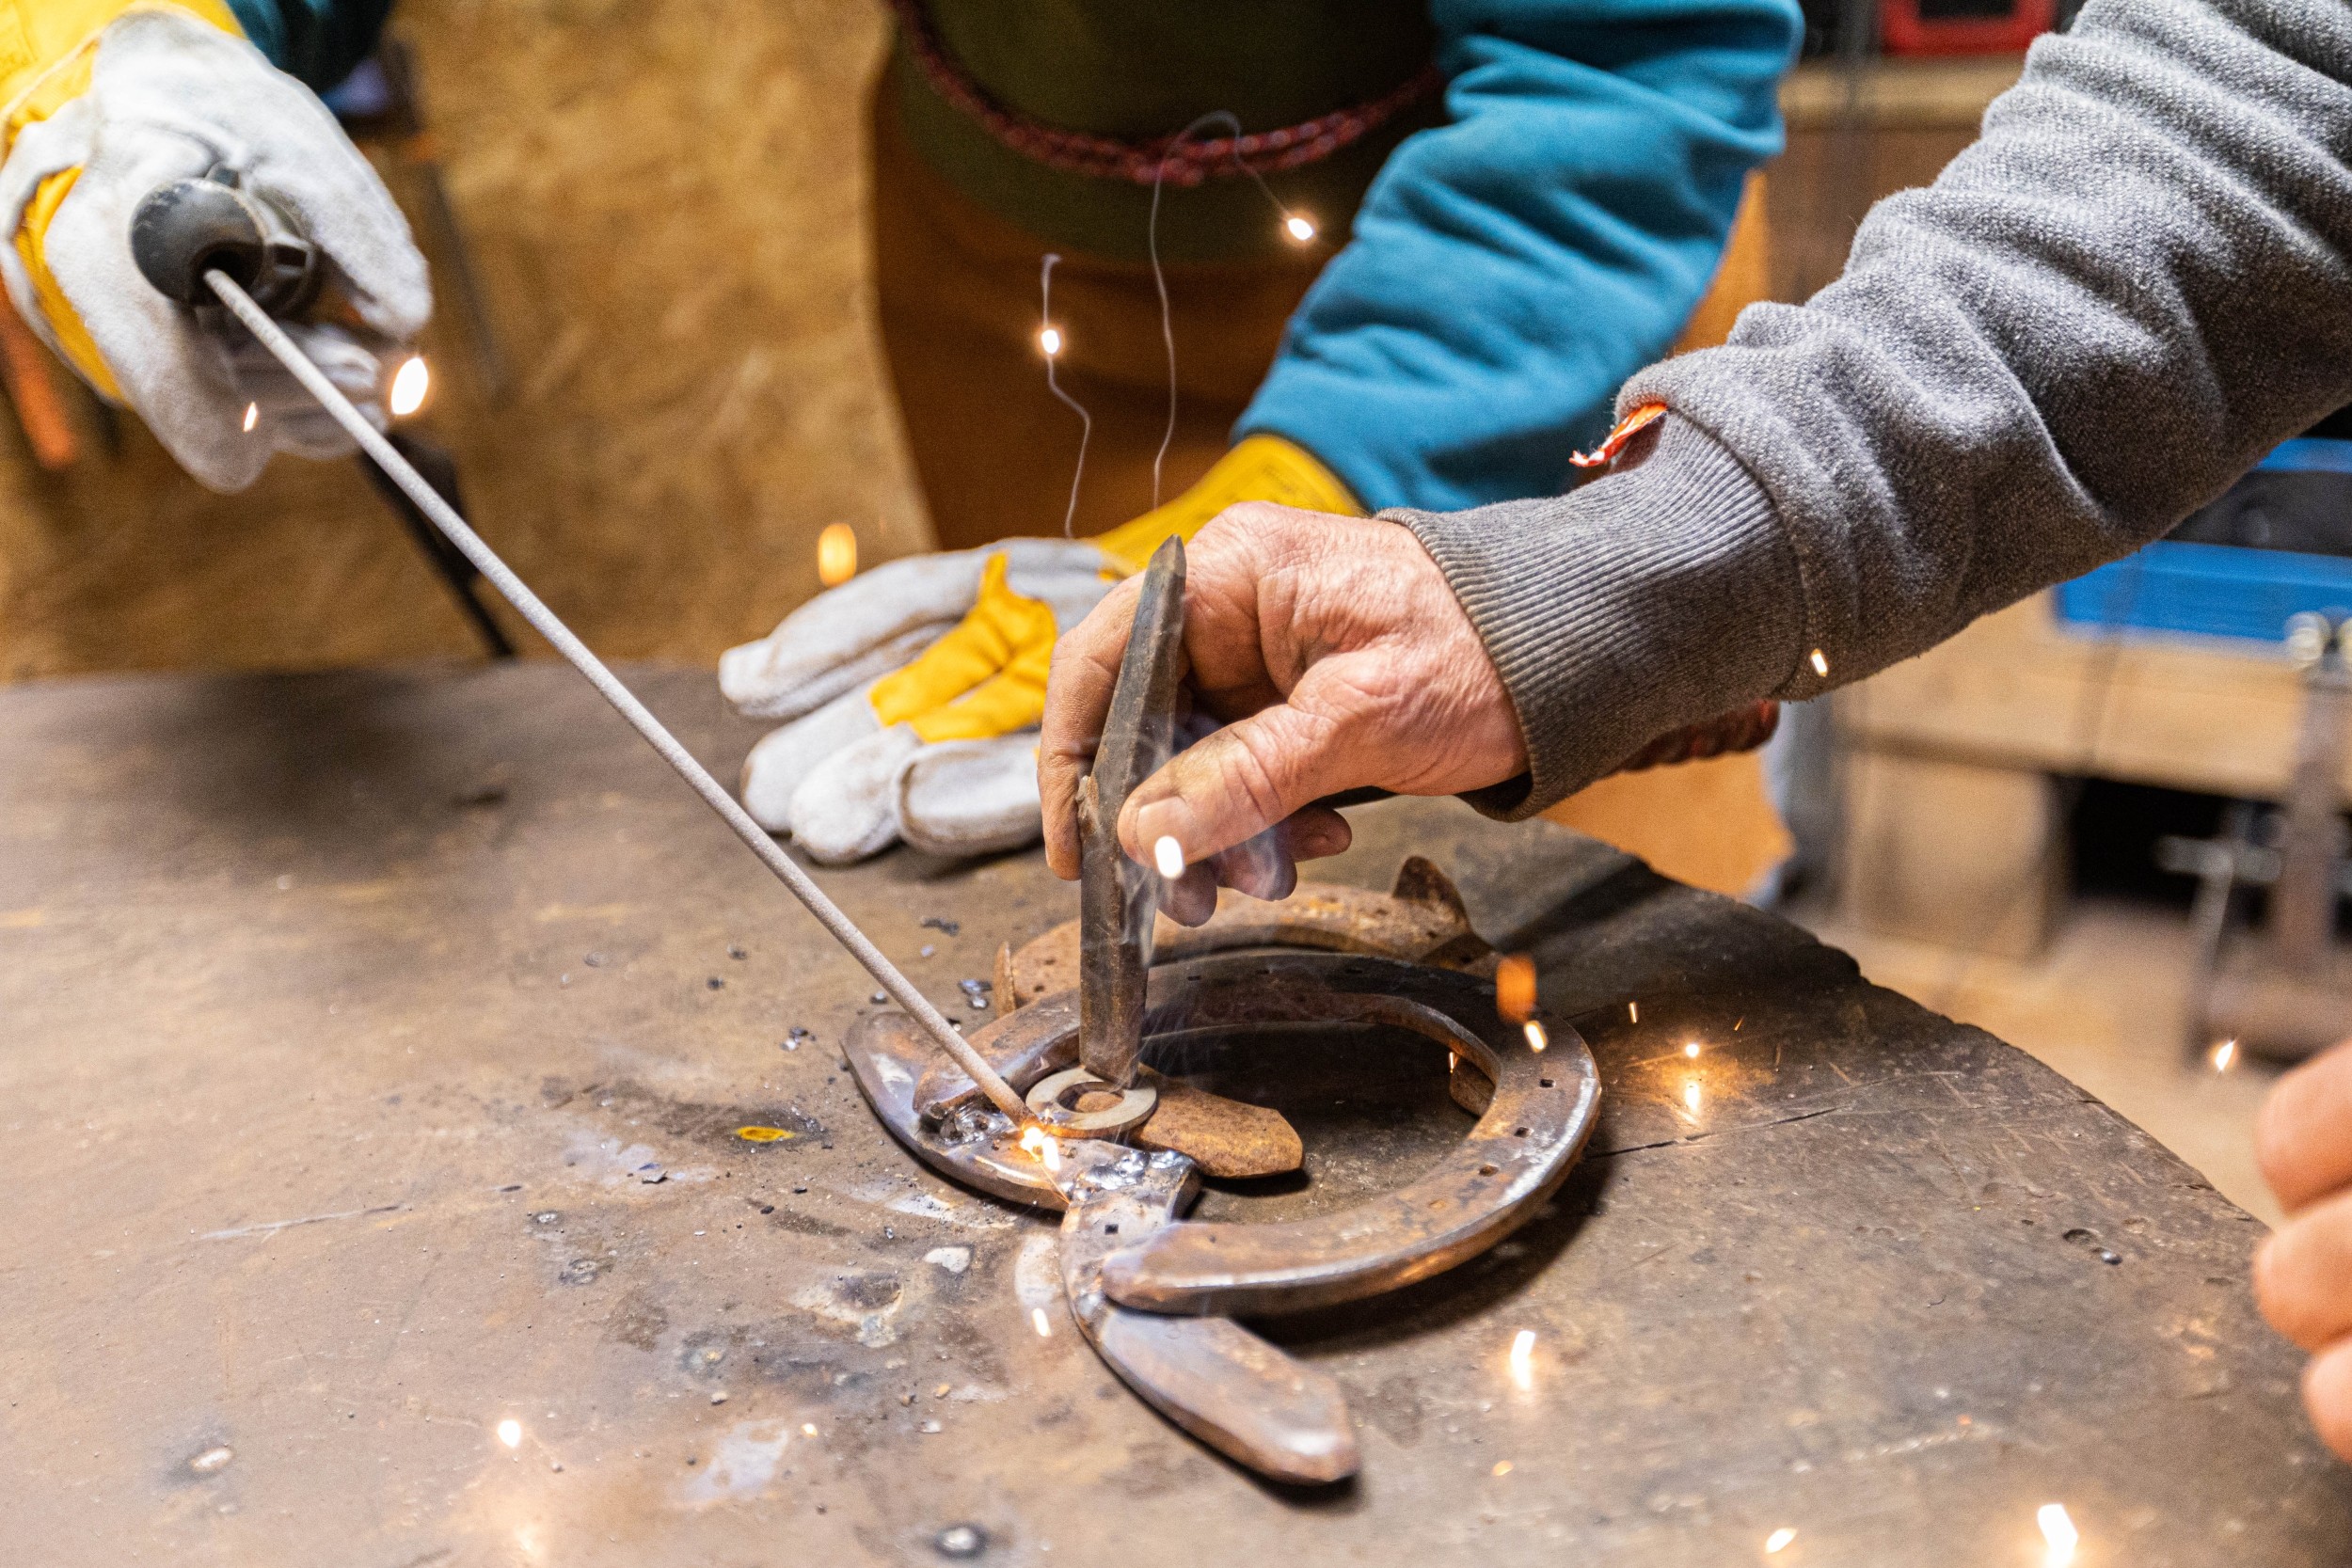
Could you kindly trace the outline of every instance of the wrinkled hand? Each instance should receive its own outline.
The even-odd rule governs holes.
[[[1525,770],[1526,748],[1502,680],[1439,569],[1409,531],[1396,525],[1254,503],[1229,508],[1195,538],[1189,551],[1183,656],[1196,711],[1224,723],[1166,764],[1130,795],[1118,824],[1122,847],[1145,864],[1161,837],[1174,837],[1191,869],[1168,904],[1176,919],[1205,918],[1217,881],[1264,898],[1285,895],[1295,879],[1295,863],[1343,850],[1350,832],[1338,814],[1311,802],[1343,790],[1373,784],[1405,794],[1448,795],[1502,782]],[[1106,714],[1134,614],[1137,583],[1117,588],[1055,649],[1038,762],[1050,865],[1066,879],[1079,870],[1074,802]]]
[[[747,717],[793,720],[756,745],[745,763],[740,795],[751,816],[773,832],[788,832],[818,860],[838,864],[878,852],[898,839],[937,854],[967,855],[1025,847],[1040,833],[1036,738],[1054,640],[1098,604],[1115,579],[1136,573],[1168,537],[1189,538],[1228,506],[1244,499],[1304,500],[1331,512],[1354,505],[1344,485],[1306,451],[1279,436],[1248,436],[1181,496],[1115,530],[1084,540],[1014,539],[981,549],[894,562],[808,601],[761,641],[729,650],[719,662],[721,689]]]
[[[2302,1384],[2305,1404],[2318,1434],[2338,1455],[2352,1461],[2352,1041],[2295,1069],[2279,1082],[2265,1105],[2257,1129],[2257,1150],[2264,1175],[2291,1220],[2260,1247],[2254,1259],[2254,1284],[2263,1313],[2280,1333],[2312,1354]]]

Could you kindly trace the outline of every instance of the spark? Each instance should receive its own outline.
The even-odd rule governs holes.
[[[1638,1003],[1629,1001],[1629,1022],[1637,1025],[1639,1021]]]
[[[251,434],[257,427],[259,416],[258,404],[249,402],[243,416],[242,429],[245,434]]]
[[[1317,228],[1311,220],[1302,214],[1293,214],[1285,218],[1284,227],[1293,241],[1302,244],[1309,243],[1316,237]]]
[[[2074,1561],[2079,1540],[2079,1533],[2063,1504],[2055,1502],[2043,1505],[2037,1511],[2037,1521],[2045,1543],[2044,1568],[2065,1568]]]
[[[391,381],[388,402],[389,411],[393,418],[404,418],[417,412],[426,401],[430,388],[430,371],[422,356],[412,355],[399,365]]]
[[[1814,648],[1809,655],[1809,663],[1818,676],[1825,677],[1829,672],[1829,665],[1823,651],[1819,648]]]
[[[1688,1080],[1685,1085],[1683,1092],[1684,1103],[1691,1112],[1695,1113],[1701,1108],[1703,1098],[1701,1086],[1696,1080]]]
[[[1498,1478],[1508,1475],[1514,1468],[1513,1462],[1506,1460],[1502,1460],[1496,1463],[1492,1468],[1491,1474]]]
[[[1532,1357],[1536,1337],[1533,1330],[1521,1329],[1516,1334],[1509,1353],[1508,1361],[1510,1375],[1515,1385],[1523,1392],[1532,1391],[1533,1376]]]
[[[1527,954],[1513,954],[1502,958],[1494,974],[1497,1010],[1511,1022],[1524,1022],[1532,1016],[1537,1003],[1537,976],[1533,959]]]
[[[1051,1338],[1051,1325],[1046,1313],[1041,1307],[1032,1307],[1031,1316],[1032,1327],[1040,1338]]]
[[[1063,336],[1057,326],[1047,325],[1039,332],[1038,340],[1041,350],[1049,359],[1058,356],[1064,345]]]
[[[1766,1539],[1763,1549],[1768,1555],[1779,1553],[1793,1542],[1797,1533],[1793,1528],[1783,1527],[1774,1530]]]
[[[1177,839],[1171,835],[1162,835],[1154,842],[1153,854],[1156,868],[1162,878],[1172,880],[1182,876],[1185,868],[1184,854]]]
[[[522,1435],[522,1429],[518,1420],[509,1418],[500,1421],[495,1429],[501,1442],[511,1449],[518,1448]]]
[[[818,1429],[814,1423],[804,1423],[801,1429],[804,1437],[814,1438],[818,1435]]]
[[[2227,1072],[2233,1063],[2237,1050],[2237,1041],[2233,1038],[2222,1040],[2211,1050],[2210,1059],[2215,1071]]]
[[[1693,1041],[1685,1044],[1684,1053],[1687,1058],[1695,1059],[1702,1053],[1702,1047],[1699,1042]]]
[[[1548,1036],[1541,1022],[1531,1019],[1523,1025],[1523,1032],[1533,1052],[1540,1053],[1548,1047]]]
[[[836,522],[829,525],[820,532],[818,543],[818,573],[822,586],[834,587],[848,580],[856,574],[858,566],[858,548],[855,531],[849,524]]]

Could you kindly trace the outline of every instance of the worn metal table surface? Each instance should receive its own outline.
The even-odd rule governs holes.
[[[2352,1557],[2352,1481],[2309,1438],[2294,1402],[2297,1358],[2258,1323],[2244,1274],[2258,1227],[2139,1132],[2019,1053],[1861,982],[1850,961],[1779,921],[1674,885],[1561,829],[1487,825],[1449,801],[1371,807],[1332,879],[1381,884],[1409,847],[1454,869],[1487,935],[1540,955],[1547,999],[1592,1038],[1609,1096],[1591,1153],[1544,1217],[1481,1261],[1400,1295],[1270,1327],[1349,1390],[1366,1457],[1357,1483],[1312,1496],[1265,1487],[1193,1445],[1115,1384],[1061,1314],[1049,1226],[953,1190],[917,1168],[866,1117],[835,1051],[873,988],[566,671],[530,668],[273,678],[128,678],[0,690],[0,1115],[9,1174],[0,1260],[0,1534],[10,1563],[779,1564],[940,1560],[943,1542],[1003,1563],[1762,1561],[1772,1531],[1798,1532],[1772,1564],[2040,1563],[2039,1505],[2067,1506],[2089,1564],[2311,1564]],[[1074,910],[1033,855],[956,869],[901,854],[823,879],[944,1004],[991,956]],[[711,762],[731,767],[755,732],[723,717],[707,673],[641,671],[641,685]],[[1392,1149],[1408,1115],[1294,1107],[1334,1181],[1351,1138]],[[1450,1137],[1439,1069],[1422,1068],[1433,1138]],[[1231,1213],[1300,1201],[1279,1193],[1212,1195]],[[1520,1329],[1537,1336],[1522,1388],[1506,1362]]]

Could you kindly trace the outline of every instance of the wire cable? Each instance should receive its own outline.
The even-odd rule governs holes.
[[[573,665],[891,996],[1018,1126],[1029,1122],[1026,1107],[1017,1093],[961,1036],[954,1027],[615,675],[509,567],[235,281],[217,269],[206,269],[202,278],[217,297],[382,468],[532,627]]]
[[[1041,269],[1041,347],[1045,356],[1047,383],[1052,395],[1077,414],[1082,421],[1081,436],[1063,530],[1065,539],[1074,539],[1074,518],[1091,431],[1091,419],[1089,410],[1057,384],[1056,367],[1061,345],[1058,330],[1053,323],[1050,301],[1051,276],[1054,268],[1062,259],[1057,253],[1045,253]]]

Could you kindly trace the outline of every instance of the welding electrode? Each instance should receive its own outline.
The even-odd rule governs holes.
[[[243,231],[253,203],[220,200],[194,188],[218,181],[188,181],[167,185],[146,198],[133,223],[134,255],[144,276],[167,295],[188,302],[202,297],[194,285],[209,291],[261,341],[533,627],[570,663],[716,813],[756,857],[1002,1110],[1021,1125],[1029,1119],[1024,1101],[950,1023],[585,644],[554,614],[286,335],[229,268],[246,273],[246,284],[263,277],[273,257],[286,254],[278,236]],[[174,214],[194,214],[191,222],[174,223]]]

